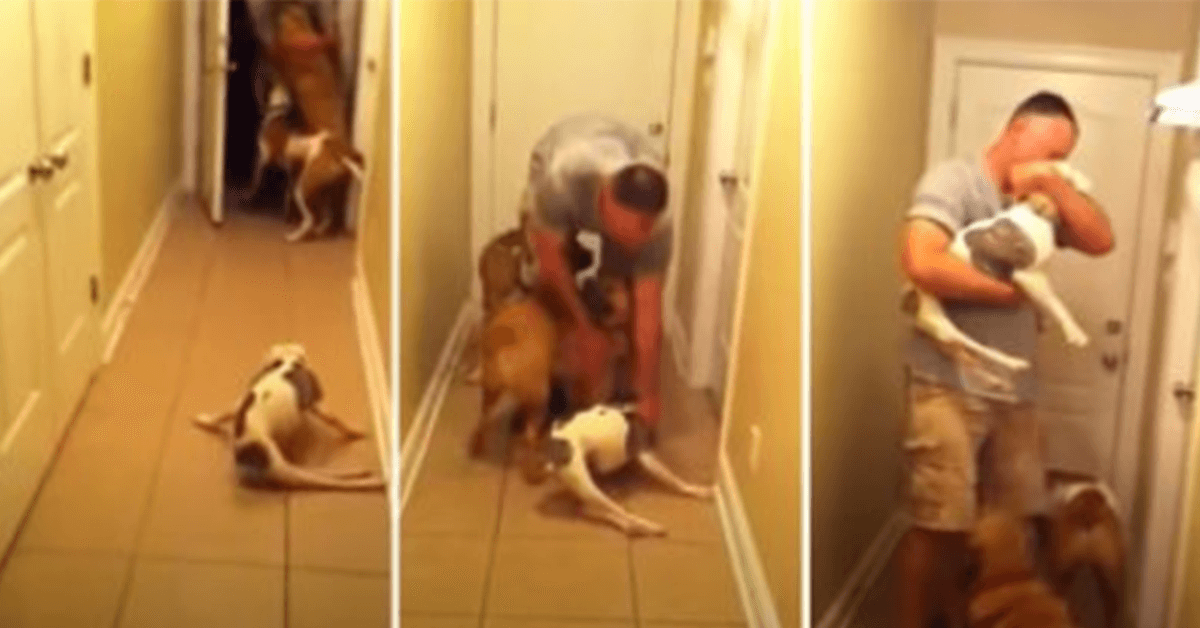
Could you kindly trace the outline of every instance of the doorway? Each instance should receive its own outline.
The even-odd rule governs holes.
[[[365,139],[373,128],[373,97],[379,92],[372,53],[379,44],[373,33],[364,38],[361,22],[369,17],[361,0],[298,0],[294,2],[274,2],[270,0],[217,0],[200,2],[192,27],[198,30],[198,79],[190,85],[200,104],[196,124],[196,190],[213,223],[222,224],[227,208],[287,218],[298,216],[292,197],[295,179],[279,166],[267,165],[257,186],[252,179],[259,156],[258,134],[268,111],[274,71],[263,55],[274,35],[273,19],[278,8],[291,3],[303,8],[320,36],[338,39],[338,54],[331,55],[338,84],[336,88],[346,114],[347,139],[361,154],[371,147]],[[339,186],[324,200],[333,211],[333,232],[355,227],[355,206],[362,183],[352,179],[349,186]],[[299,129],[304,123],[294,102],[284,117],[290,129]],[[363,59],[371,59],[365,75],[361,67]],[[361,86],[358,76],[365,77]]]

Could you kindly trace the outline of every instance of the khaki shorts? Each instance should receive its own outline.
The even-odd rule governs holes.
[[[909,415],[905,433],[904,448],[909,473],[905,504],[914,526],[933,530],[966,531],[973,525],[981,504],[986,508],[998,508],[1027,515],[1042,514],[1045,508],[1046,493],[1040,429],[1030,403],[1011,404],[974,397],[958,390],[910,376],[908,387]]]

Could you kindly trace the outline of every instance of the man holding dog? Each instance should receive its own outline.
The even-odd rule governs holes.
[[[991,372],[1010,381],[1011,389],[999,391],[979,385],[981,364],[965,364],[946,354],[930,337],[914,332],[906,351],[909,413],[904,439],[908,478],[905,502],[912,524],[898,548],[900,628],[923,628],[941,611],[948,626],[964,625],[968,533],[982,508],[994,507],[1024,514],[1037,523],[1045,507],[1045,474],[1042,463],[1040,428],[1032,410],[1036,395],[1034,375],[1027,371],[1013,378],[1008,374]],[[904,232],[901,259],[904,271],[915,285],[942,300],[951,319],[968,335],[1008,353],[1031,361],[1037,345],[1037,314],[1012,284],[995,279],[947,251],[955,233],[970,223],[996,215],[1012,201],[1039,191],[1055,200],[1061,221],[1059,243],[1092,256],[1106,255],[1114,247],[1112,230],[1099,204],[1042,165],[1068,157],[1075,146],[1080,132],[1070,106],[1059,95],[1041,91],[1020,104],[999,136],[978,160],[954,159],[932,167],[918,183]]]
[[[662,339],[662,295],[665,272],[670,259],[672,238],[670,217],[666,211],[668,188],[662,160],[643,134],[623,123],[597,116],[575,116],[554,124],[534,146],[522,210],[530,212],[530,238],[538,260],[540,291],[559,303],[557,309],[570,319],[572,330],[565,339],[565,367],[569,375],[593,386],[603,379],[611,347],[596,323],[595,305],[582,297],[576,282],[576,270],[566,254],[569,240],[599,242],[592,252],[598,276],[623,279],[631,299],[632,393],[636,396],[638,415],[650,439],[661,414],[659,371]]]

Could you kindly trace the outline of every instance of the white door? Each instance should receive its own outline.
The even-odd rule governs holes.
[[[604,114],[645,129],[666,156],[678,3],[661,0],[500,0],[495,7],[496,34],[493,93],[494,112],[490,225],[492,235],[517,226],[517,205],[527,178],[530,154],[536,140],[556,121],[579,112]]]
[[[211,219],[218,224],[224,220],[224,166],[227,76],[230,70],[228,50],[229,42],[229,0],[202,1],[201,17],[202,79],[200,186],[200,196],[206,202]]]
[[[46,155],[55,172],[42,188],[40,208],[45,242],[50,315],[49,322],[56,395],[62,402],[57,413],[64,418],[72,413],[101,358],[97,309],[99,262],[93,176],[92,115],[94,108],[90,62],[94,3],[77,2],[49,3],[33,2],[34,18],[39,154]]]
[[[0,92],[0,549],[7,547],[24,512],[35,491],[58,436],[62,421],[55,418],[50,389],[46,311],[44,245],[37,219],[38,205],[44,206],[47,176],[53,171],[39,151],[32,2],[0,2],[0,75],[5,76],[6,88]]]
[[[1125,390],[1134,276],[1142,212],[1152,210],[1142,206],[1142,188],[1147,185],[1145,164],[1151,135],[1145,112],[1156,90],[1153,80],[1144,76],[1010,67],[980,63],[959,64],[955,89],[957,114],[947,153],[967,157],[980,156],[1022,99],[1044,88],[1061,94],[1072,106],[1082,131],[1071,159],[1096,185],[1093,194],[1109,212],[1118,247],[1108,256],[1093,259],[1073,251],[1063,251],[1049,262],[1049,272],[1056,290],[1093,340],[1087,349],[1067,348],[1057,328],[1048,323],[1041,338],[1037,360],[1041,398],[1038,410],[1045,423],[1049,465],[1097,473],[1114,483],[1123,502],[1131,505],[1133,481],[1126,470],[1115,464],[1122,421],[1140,421],[1138,416],[1121,417],[1121,399]]]
[[[721,23],[723,35],[721,45],[732,47],[729,53],[719,50],[718,84],[714,94],[714,127],[710,138],[715,175],[707,184],[716,202],[711,204],[716,229],[721,233],[719,248],[711,253],[720,259],[719,272],[715,286],[715,332],[712,336],[712,364],[709,383],[720,407],[723,403],[732,343],[734,311],[743,253],[749,192],[759,137],[760,115],[765,75],[766,28],[769,17],[769,6],[766,0],[735,0],[727,4]],[[726,128],[724,120],[734,123]]]

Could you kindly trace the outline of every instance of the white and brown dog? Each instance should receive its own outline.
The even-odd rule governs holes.
[[[575,494],[582,502],[584,515],[612,524],[630,536],[667,534],[664,527],[627,511],[600,490],[593,479],[592,473],[609,474],[634,461],[648,474],[666,486],[682,494],[700,499],[711,499],[715,493],[712,487],[689,483],[679,478],[650,450],[648,433],[632,412],[633,406],[597,405],[555,423],[539,446],[544,472],[555,477]]]
[[[251,380],[250,387],[235,409],[218,416],[200,415],[193,420],[197,426],[230,438],[240,479],[247,484],[269,484],[284,488],[337,489],[350,490],[376,490],[384,488],[383,480],[366,470],[347,471],[316,471],[303,468],[288,460],[282,452],[279,443],[291,441],[310,417],[316,417],[350,439],[364,438],[364,433],[354,429],[321,409],[319,404],[324,394],[316,377],[308,366],[304,349],[299,344],[276,344],[268,351],[263,369]],[[225,429],[224,423],[233,423],[231,432]]]
[[[332,212],[324,210],[318,223],[313,210],[317,189],[307,184],[310,172],[315,167],[327,169],[342,166],[355,178],[361,181],[363,177],[361,154],[333,136],[326,129],[304,135],[287,127],[286,116],[289,101],[282,86],[276,85],[271,92],[268,111],[262,123],[258,139],[258,158],[253,175],[250,191],[255,193],[260,185],[263,172],[268,165],[275,165],[285,170],[294,182],[290,185],[301,215],[301,224],[285,238],[290,242],[296,242],[313,234],[322,235],[327,232],[332,221]]]
[[[1088,345],[1088,336],[1056,294],[1042,268],[1058,247],[1057,231],[1060,223],[1056,205],[1048,195],[1034,193],[994,217],[969,224],[956,234],[949,248],[950,253],[993,277],[1012,281],[1040,310],[1056,320],[1070,345],[1081,347]],[[916,327],[959,355],[968,352],[1012,371],[1029,369],[1028,361],[984,345],[966,335],[950,319],[938,298],[910,284],[905,288],[904,309],[914,315]],[[1091,190],[1091,182],[1063,161],[1046,165],[1082,193]]]

